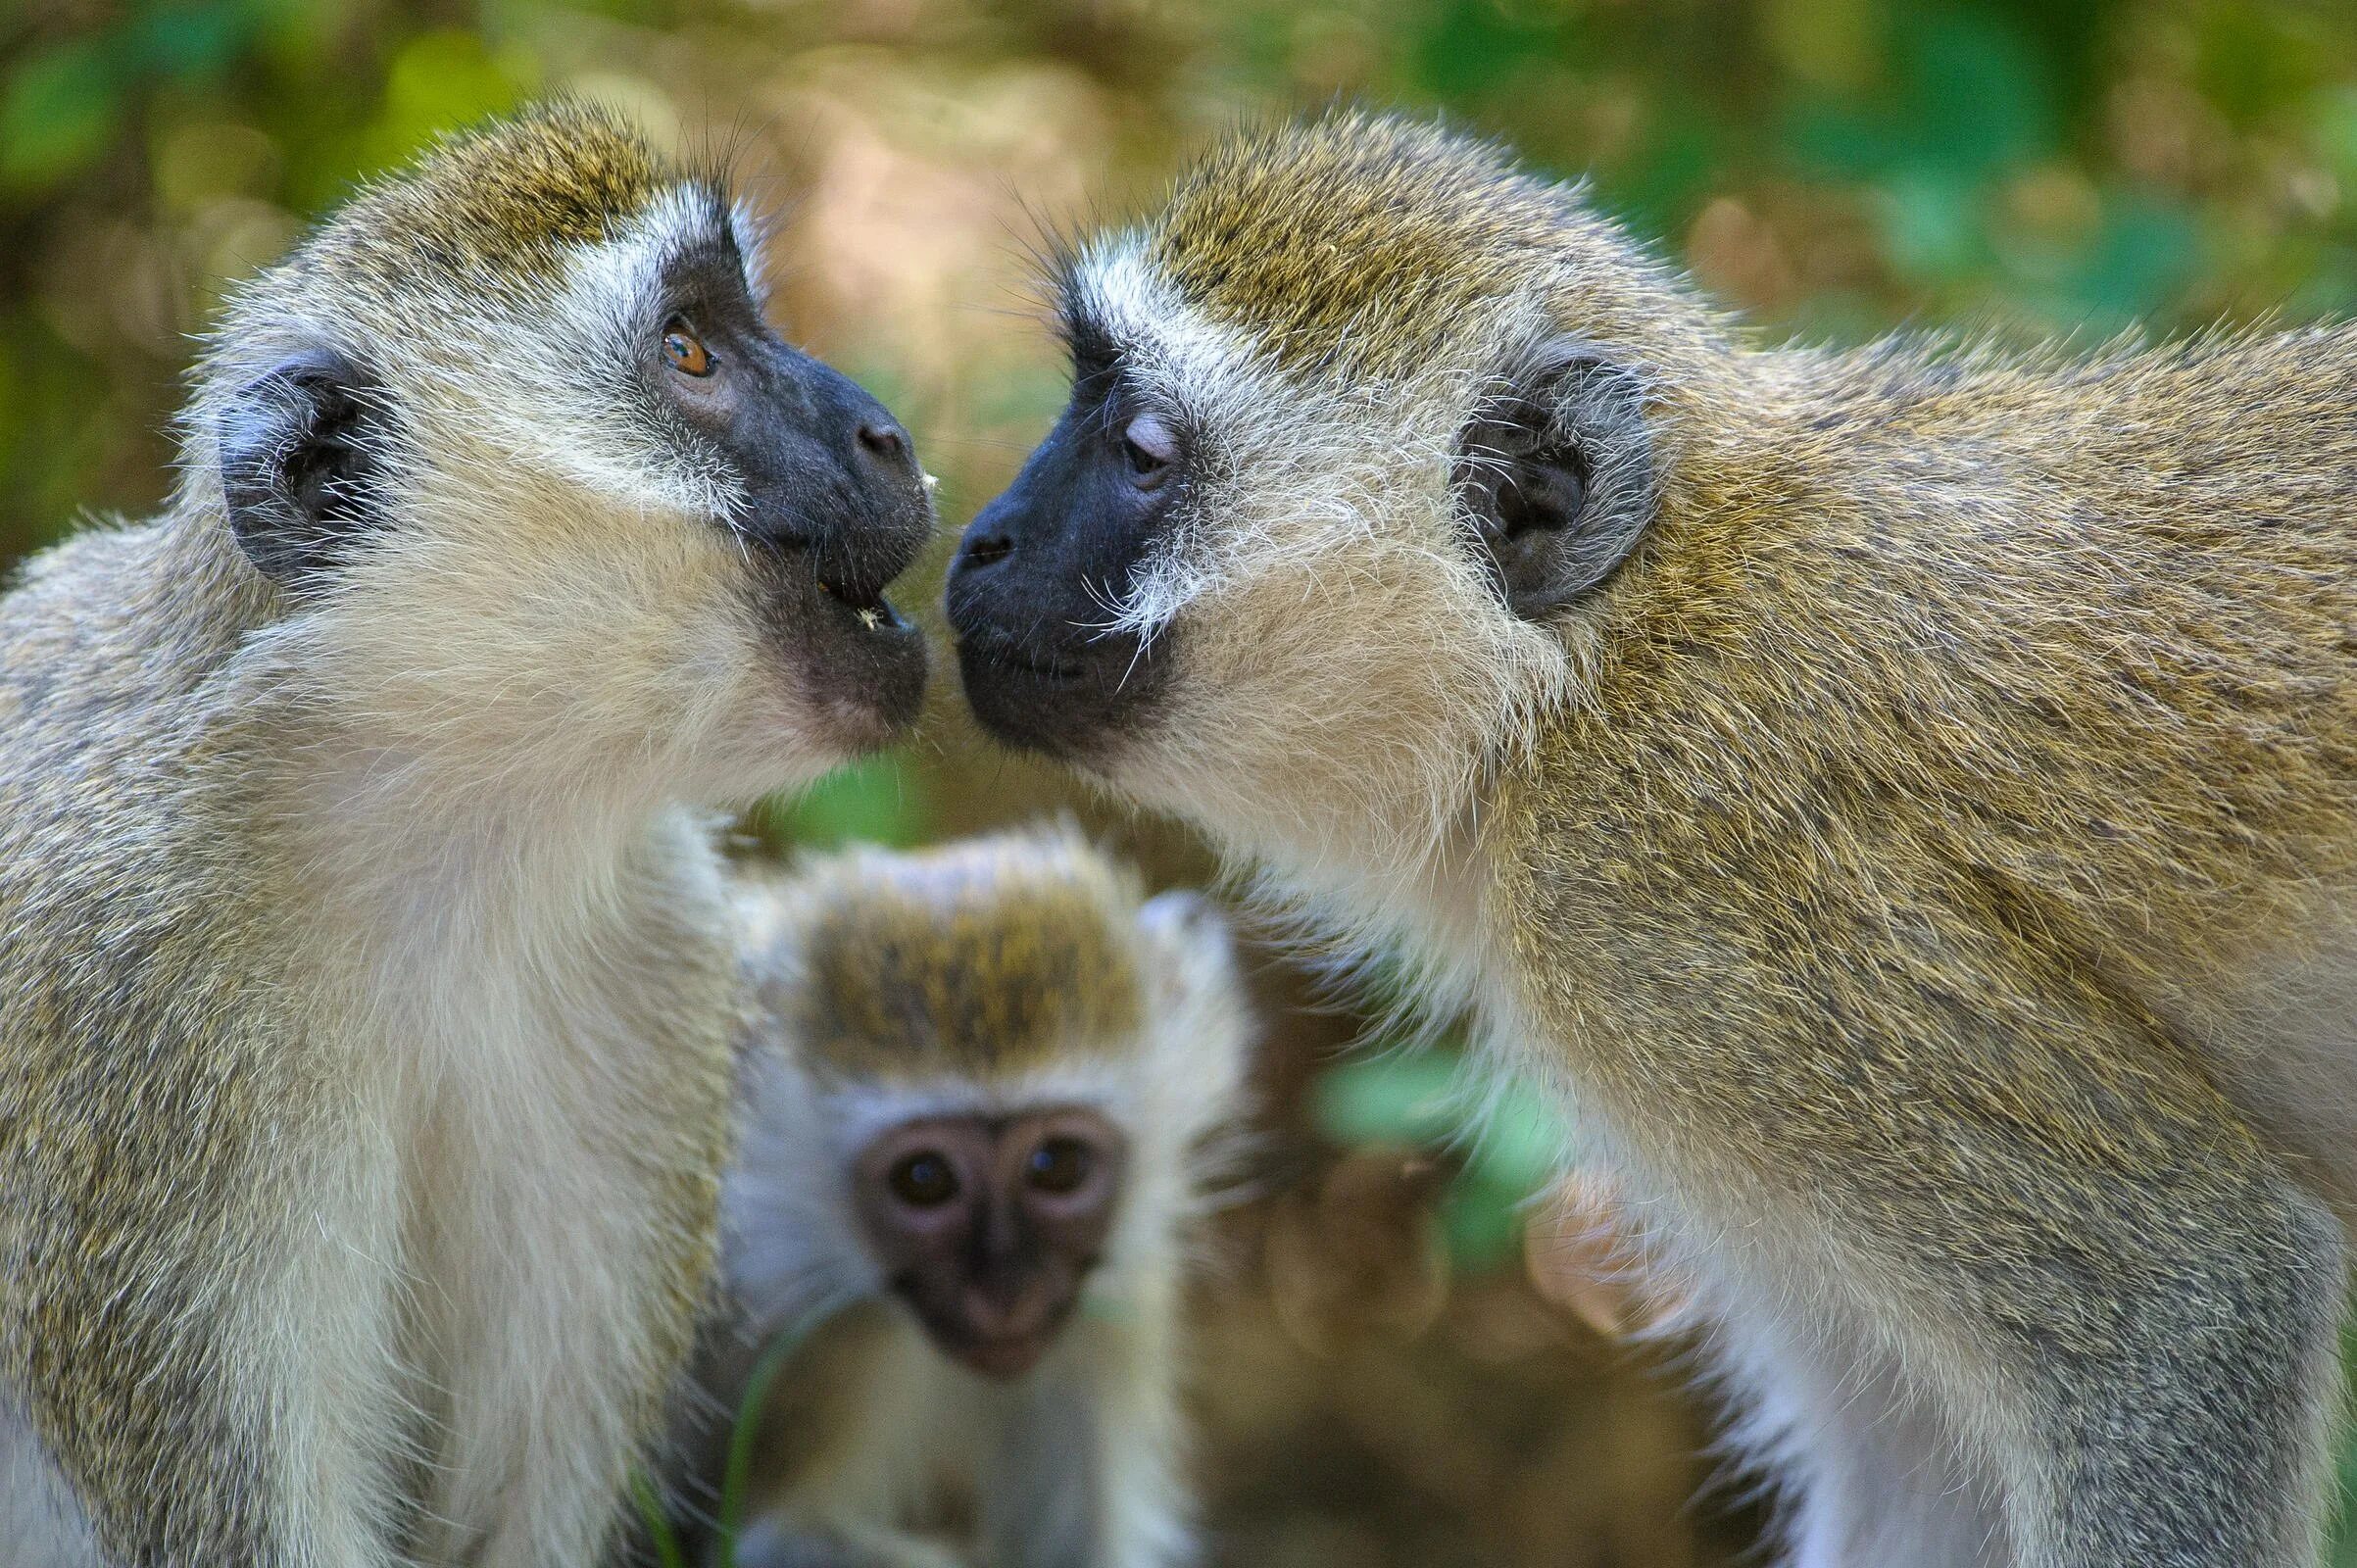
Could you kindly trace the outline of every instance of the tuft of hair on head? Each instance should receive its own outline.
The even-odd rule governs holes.
[[[850,1076],[919,1081],[943,1077],[1013,1079],[1057,1062],[1129,1052],[1148,1024],[1157,956],[1138,918],[1146,898],[1136,875],[1096,850],[1069,824],[987,836],[911,854],[863,847],[819,858],[750,891],[747,956],[756,1005],[780,1021],[813,1066]]]
[[[576,100],[558,97],[444,136],[407,172],[365,186],[320,234],[311,247],[313,264],[348,277],[413,281],[419,270],[502,292],[557,272],[566,250],[608,241],[664,192],[684,183],[701,186],[715,205],[722,200],[716,182],[695,179],[658,154],[643,134],[613,111]]]
[[[1189,300],[1213,319],[1248,326],[1280,364],[1347,357],[1360,369],[1404,373],[1427,352],[1430,328],[1463,318],[1525,284],[1533,266],[1547,260],[1580,208],[1578,189],[1527,174],[1494,144],[1430,122],[1348,111],[1248,134],[1220,143],[1184,173],[1145,240],[1145,258]]]

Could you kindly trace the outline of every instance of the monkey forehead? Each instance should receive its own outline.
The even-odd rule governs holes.
[[[1356,370],[1398,374],[1547,284],[1561,266],[1566,239],[1592,219],[1573,189],[1524,173],[1487,143],[1416,122],[1348,113],[1229,139],[1181,176],[1166,207],[1141,237],[1143,257],[1189,302],[1211,318],[1252,332],[1262,350],[1290,368],[1339,362]]]
[[[690,190],[717,222],[725,220],[726,200],[715,181],[691,180],[661,159],[638,132],[607,111],[562,100],[447,138],[405,173],[368,185],[308,247],[308,263],[360,281],[378,280],[414,288],[420,273],[506,293],[519,282],[545,279],[561,271],[568,256],[619,236],[668,193]]]
[[[846,1069],[905,1079],[953,1070],[994,1076],[1027,1071],[1048,1058],[1116,1050],[1143,1029],[1145,991],[1135,914],[1141,901],[1133,881],[1076,840],[987,840],[918,855],[863,855],[827,868],[789,939],[798,954],[796,983],[779,1002],[805,1048]]]

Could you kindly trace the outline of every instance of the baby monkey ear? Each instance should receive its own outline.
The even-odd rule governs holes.
[[[1655,506],[1654,455],[1640,377],[1583,343],[1550,343],[1491,395],[1459,440],[1453,481],[1508,610],[1524,619],[1542,619],[1604,581],[1640,541]]]
[[[1237,959],[1234,935],[1226,917],[1209,898],[1192,890],[1174,889],[1146,900],[1137,916],[1138,927],[1151,946],[1163,955],[1161,979],[1180,996],[1212,980],[1234,985]]]
[[[371,379],[347,356],[322,344],[291,355],[233,392],[219,415],[216,433],[227,519],[238,544],[255,566],[282,585],[296,586],[335,564],[351,538],[376,515],[379,461],[376,439],[383,416]]]

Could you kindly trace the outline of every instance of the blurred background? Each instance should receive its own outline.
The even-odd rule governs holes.
[[[0,0],[0,570],[91,513],[148,511],[168,488],[177,383],[222,282],[270,261],[360,173],[404,159],[439,129],[555,89],[613,103],[682,152],[723,150],[783,224],[773,255],[780,326],[892,403],[942,478],[944,545],[901,603],[930,600],[951,530],[1005,481],[1063,399],[1062,363],[1039,320],[1025,255],[1042,237],[1143,209],[1189,149],[1235,122],[1348,98],[1425,109],[1509,139],[1546,170],[1593,178],[1596,197],[1770,336],[1851,343],[1901,324],[2092,341],[2140,322],[2159,332],[2343,314],[2357,301],[2357,6],[2218,0],[1413,0],[1302,6],[1271,0],[631,0],[394,4],[387,0]],[[1547,1190],[1556,1128],[1517,1099],[1478,1129],[1443,1041],[1345,1052],[1366,1025],[1264,946],[1253,952],[1269,1021],[1262,1080],[1268,1129],[1207,1271],[1197,1386],[1217,1559],[1253,1568],[1686,1565],[1737,1560],[1760,1526],[1740,1476],[1713,1478],[1672,1342],[1642,1349],[1617,1337],[1633,1305],[1590,1276],[1578,1195]],[[945,684],[919,744],[747,818],[754,854],[859,838],[908,844],[1065,808],[1167,881],[1208,877],[1203,849],[1171,826],[1109,815],[1054,774],[990,751]]]

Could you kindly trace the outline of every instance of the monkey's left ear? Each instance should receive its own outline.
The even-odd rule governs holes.
[[[219,416],[217,433],[221,484],[229,524],[242,550],[258,568],[283,585],[297,585],[335,564],[349,538],[371,516],[377,463],[375,438],[380,416],[371,382],[358,366],[335,349],[320,345],[290,356],[235,391]]]
[[[1610,362],[1586,345],[1554,345],[1489,402],[1460,439],[1453,478],[1510,612],[1525,619],[1543,618],[1602,582],[1639,543],[1655,505],[1654,457],[1642,385],[1634,371]]]
[[[1138,913],[1138,926],[1149,942],[1168,955],[1170,974],[1177,977],[1202,975],[1205,964],[1219,965],[1222,972],[1235,961],[1234,939],[1227,919],[1209,898],[1193,890],[1173,889],[1147,900]]]

